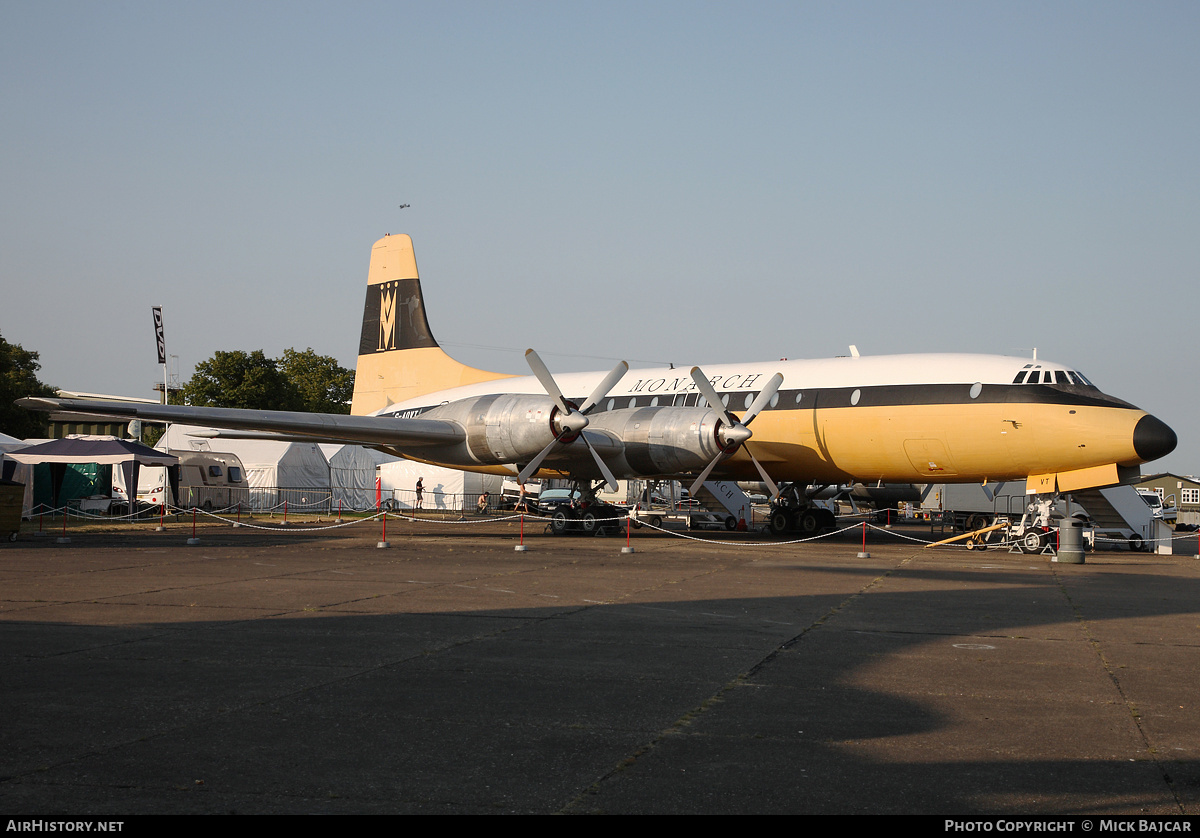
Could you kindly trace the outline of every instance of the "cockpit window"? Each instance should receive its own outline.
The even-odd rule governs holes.
[[[1071,370],[1042,370],[1039,364],[1030,369],[1031,365],[1027,365],[1014,377],[1013,384],[1048,384],[1084,386],[1095,389],[1093,384],[1077,371]]]

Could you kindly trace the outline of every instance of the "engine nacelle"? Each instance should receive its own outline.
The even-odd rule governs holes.
[[[590,413],[586,434],[618,478],[675,474],[701,470],[722,450],[720,432],[725,423],[724,415],[709,408],[647,407]],[[465,399],[442,405],[423,414],[422,418],[450,420],[464,427],[467,441],[437,452],[437,461],[465,466],[484,465],[520,465],[529,462],[560,433],[559,410],[548,396],[500,394]],[[584,475],[594,471],[594,465],[584,444],[563,444],[552,451],[545,461],[545,467],[569,471],[576,465]]]
[[[466,432],[466,442],[444,455],[451,458],[445,461],[463,465],[492,465],[528,462],[562,431],[556,421],[559,411],[549,396],[500,394],[465,399],[442,405],[422,414],[422,418],[449,420],[460,424]]]
[[[661,407],[643,407],[589,415],[589,430],[606,432],[623,442],[624,469],[610,462],[616,473],[625,472],[630,476],[647,476],[675,474],[703,469],[722,449],[719,430],[726,423],[723,414],[707,408]]]

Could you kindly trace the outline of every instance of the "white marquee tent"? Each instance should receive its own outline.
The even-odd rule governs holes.
[[[329,509],[331,497],[330,468],[320,446],[314,443],[265,440],[222,438],[212,439],[187,435],[203,428],[174,423],[156,446],[160,449],[225,452],[234,454],[241,460],[250,488],[250,506],[256,510],[268,510],[281,506],[286,499],[293,507]]]

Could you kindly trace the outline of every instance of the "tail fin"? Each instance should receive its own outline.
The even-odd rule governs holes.
[[[367,415],[390,405],[436,391],[476,382],[511,377],[506,374],[475,369],[455,361],[442,350],[432,336],[426,317],[411,238],[407,235],[388,235],[376,242],[372,251],[351,411],[351,415]]]

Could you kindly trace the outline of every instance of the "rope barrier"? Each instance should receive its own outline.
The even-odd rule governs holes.
[[[394,511],[381,510],[358,518],[309,527],[258,525],[221,516],[233,511],[242,512],[240,504],[209,511],[199,507],[169,507],[167,514],[182,515],[193,511],[212,519],[246,528],[268,531],[284,531],[298,533],[327,531],[378,520],[382,517],[413,523],[463,525],[510,522],[522,519],[522,514],[468,517],[465,511],[457,518],[413,515]],[[812,542],[840,535],[863,526],[879,533],[901,540],[922,544],[934,543],[932,539],[925,539],[871,523],[865,519],[877,515],[877,511],[841,515],[841,519],[864,519],[821,534],[785,540],[733,542],[745,546],[782,546]],[[118,515],[98,514],[69,506],[49,507],[40,503],[33,514],[72,517],[80,520],[98,522],[147,521],[146,510]],[[730,544],[729,539],[706,538],[650,524],[644,511],[638,519],[629,514],[603,519],[618,525],[635,521],[643,528],[685,540],[711,544]],[[1197,532],[1185,532],[1161,538],[1144,538],[1140,541],[1148,551],[1155,545],[1200,537]],[[1092,545],[1100,543],[1127,546],[1130,542],[1128,538],[1095,535],[1091,540]],[[987,549],[1004,549],[1018,545],[1020,539],[1003,539],[983,542]],[[551,523],[553,517],[524,513],[524,520]],[[251,510],[260,515],[284,508],[283,502],[272,508]],[[944,546],[966,549],[965,543]],[[363,514],[369,510],[352,510],[352,514]]]

